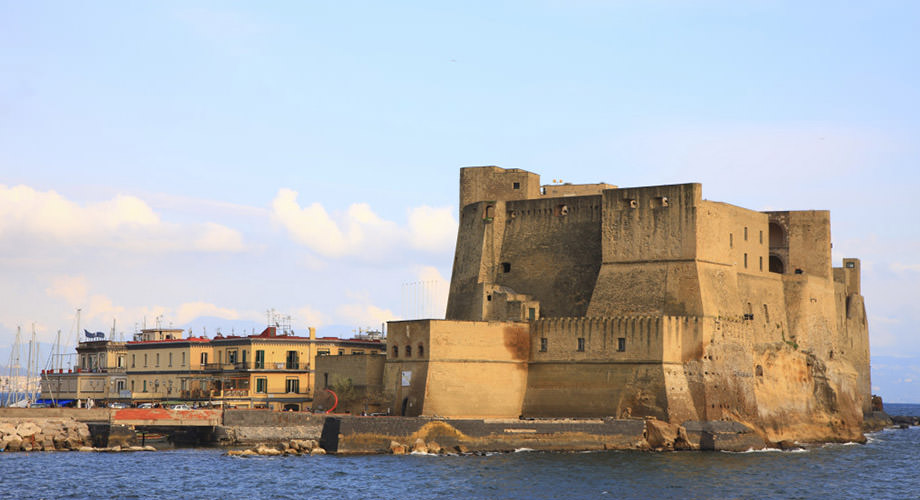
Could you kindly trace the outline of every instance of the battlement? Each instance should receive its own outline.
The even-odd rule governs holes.
[[[698,317],[663,315],[635,315],[637,316],[547,318],[532,322],[530,331],[531,337],[531,362],[568,361],[594,361],[640,363],[682,362],[701,352],[703,318]]]

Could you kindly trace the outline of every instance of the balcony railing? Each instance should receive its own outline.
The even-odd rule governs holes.
[[[243,362],[235,363],[206,363],[203,370],[210,371],[235,371],[258,370],[278,370],[301,371],[305,371],[309,370],[309,363],[270,362],[261,363]]]

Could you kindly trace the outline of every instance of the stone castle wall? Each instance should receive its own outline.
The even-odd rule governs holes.
[[[831,268],[830,220],[828,211],[759,212],[703,199],[700,184],[622,188],[600,185],[533,188],[539,177],[522,171],[486,167],[461,170],[461,216],[447,316],[451,320],[530,320],[530,343],[521,413],[526,416],[649,416],[680,423],[689,420],[732,420],[745,423],[772,439],[858,437],[863,412],[870,410],[869,347],[864,301],[859,290],[859,260],[845,259],[843,268]],[[460,410],[444,402],[461,393],[454,377],[467,376],[454,367],[437,384],[429,372],[427,389],[418,394],[423,414],[430,415],[427,401],[440,401],[441,409]],[[444,344],[445,351],[474,364],[489,357],[476,352],[460,353]],[[455,332],[462,339],[472,322]]]

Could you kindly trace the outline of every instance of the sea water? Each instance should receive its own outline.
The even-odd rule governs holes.
[[[151,498],[168,499],[201,498],[516,498],[527,499],[554,498],[916,498],[920,497],[920,475],[915,471],[920,460],[920,427],[890,429],[868,435],[868,444],[831,444],[790,451],[773,450],[739,453],[713,452],[681,452],[661,453],[620,451],[585,453],[549,453],[526,451],[480,455],[448,456],[419,455],[243,457],[228,457],[218,448],[180,449],[156,452],[112,453],[47,452],[29,453],[0,453],[0,498]],[[885,405],[891,414],[920,415],[920,405]]]

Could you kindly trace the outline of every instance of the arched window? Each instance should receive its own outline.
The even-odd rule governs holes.
[[[412,349],[411,345],[406,345],[405,350],[405,356],[407,357],[411,357],[412,353]]]
[[[418,346],[417,352],[419,357],[423,357],[424,355],[424,348],[423,344],[419,343]]]
[[[774,222],[770,222],[768,227],[769,237],[769,246],[772,248],[786,247],[786,238],[785,231],[782,226]]]
[[[398,358],[399,354],[399,347],[396,345],[394,345],[392,349],[393,355],[394,358]]]

